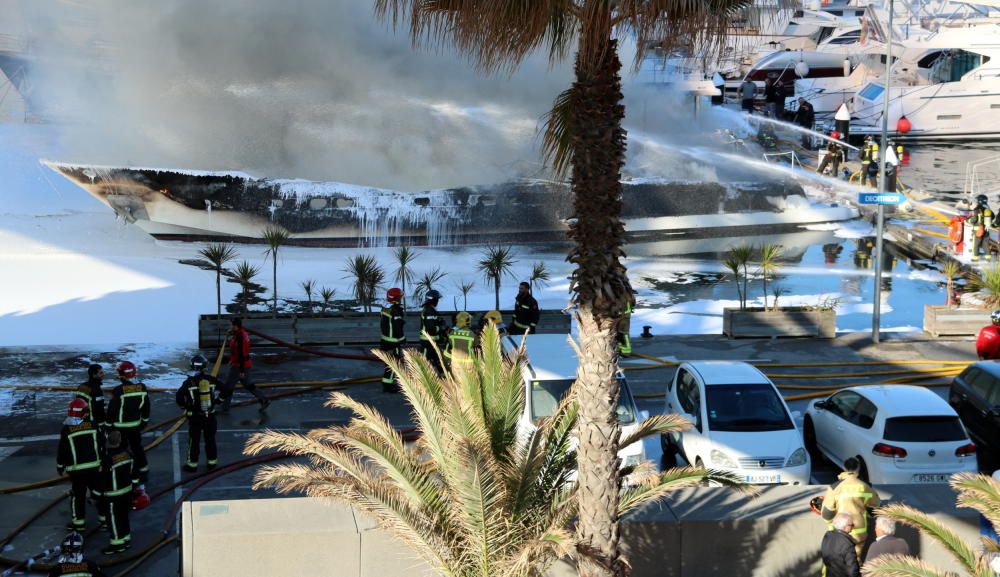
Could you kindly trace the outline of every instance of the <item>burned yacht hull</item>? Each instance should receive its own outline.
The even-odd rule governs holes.
[[[566,220],[572,218],[572,196],[567,185],[545,181],[526,181],[410,193],[331,182],[258,178],[243,173],[111,167],[44,162],[48,166],[80,186],[120,215],[159,240],[261,242],[262,231],[269,225],[281,226],[290,233],[290,244],[322,246],[445,245],[516,240],[520,243],[565,240]],[[785,226],[846,220],[858,216],[850,207],[811,203],[798,185],[787,183],[690,183],[645,180],[625,182],[623,216],[629,236],[647,239],[676,234],[703,235],[743,228]]]

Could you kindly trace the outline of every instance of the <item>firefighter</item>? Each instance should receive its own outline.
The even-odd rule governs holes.
[[[976,342],[976,348],[979,359],[984,360],[1000,360],[1000,309],[991,313],[991,324],[982,328],[979,333]]]
[[[89,405],[90,417],[95,426],[101,427],[106,425],[107,421],[105,407],[105,400],[103,394],[103,379],[105,374],[103,368],[100,364],[91,364],[88,368],[88,380],[78,386],[76,391],[75,396],[83,400]]]
[[[216,436],[217,427],[216,410],[220,402],[217,393],[222,383],[212,375],[205,372],[208,360],[199,354],[191,358],[190,366],[194,374],[186,379],[176,393],[176,402],[185,411],[189,426],[189,445],[187,455],[187,461],[183,466],[184,471],[195,472],[199,462],[201,438],[204,434],[207,468],[214,469],[218,463]]]
[[[991,256],[989,242],[989,228],[993,225],[994,215],[988,204],[988,199],[986,195],[981,194],[976,197],[976,206],[972,213],[970,220],[974,235],[973,252],[971,258],[974,261],[978,260],[981,249],[985,251],[985,259],[990,260]]]
[[[115,429],[107,434],[107,451],[102,464],[102,492],[110,539],[109,546],[101,550],[104,555],[112,555],[125,551],[131,545],[131,537],[129,515],[133,505],[133,469],[136,464],[123,441],[123,436],[121,430]]]
[[[512,322],[514,332],[523,335],[526,331],[531,334],[535,333],[540,314],[537,301],[531,294],[530,290],[530,286],[528,282],[521,282],[519,286],[519,290],[515,300]]]
[[[106,577],[103,572],[96,563],[84,559],[83,550],[84,539],[80,533],[73,531],[66,536],[60,547],[60,552],[58,560],[47,573],[48,577]]]
[[[71,507],[71,520],[67,525],[67,530],[82,531],[86,524],[86,502],[88,489],[96,499],[100,499],[100,468],[103,451],[103,439],[97,427],[88,417],[88,404],[80,398],[74,398],[69,405],[66,418],[61,429],[57,453],[57,470],[59,474],[68,473],[71,483],[70,501]],[[104,521],[99,511],[99,521]]]
[[[484,314],[483,321],[484,319],[484,326],[492,326],[496,328],[500,336],[503,336],[507,334],[506,326],[503,322],[502,314],[497,310],[490,310]]]
[[[863,186],[868,184],[869,167],[871,163],[877,159],[873,151],[877,151],[877,146],[874,142],[871,136],[867,136],[865,140],[860,153],[861,169],[860,168],[861,175],[860,179]]]
[[[842,146],[836,140],[828,141],[827,147],[827,151],[817,169],[817,173],[823,174],[826,168],[830,165],[832,177],[837,178],[840,165],[843,160],[844,151]],[[839,133],[833,132],[830,136],[835,139],[839,137]]]
[[[473,361],[472,357],[476,338],[470,327],[472,318],[468,312],[462,311],[455,315],[455,325],[448,335],[449,343],[444,354],[453,372],[457,366],[469,366]]]
[[[828,524],[828,528],[832,527],[830,523],[838,513],[846,513],[852,516],[853,522],[853,528],[850,533],[856,544],[855,548],[859,559],[867,537],[869,513],[868,509],[878,507],[880,502],[878,493],[869,485],[859,478],[860,464],[857,458],[850,457],[844,463],[844,471],[838,477],[838,482],[833,484],[827,491],[823,501],[821,515]]]
[[[380,335],[380,350],[397,360],[402,360],[402,348],[406,341],[404,311],[401,304],[403,294],[400,288],[393,287],[388,290],[386,296],[387,303],[381,310]],[[383,376],[381,381],[385,393],[400,393],[399,385],[390,367],[387,363],[384,368]]]
[[[423,355],[438,372],[442,370],[440,357],[434,348],[434,342],[442,351],[447,345],[447,328],[437,309],[441,295],[439,291],[432,289],[426,293],[420,317],[420,350]]]
[[[251,344],[249,334],[243,327],[242,318],[232,318],[229,334],[230,342],[229,370],[226,380],[221,388],[222,408],[222,413],[228,413],[237,382],[242,384],[243,388],[254,396],[259,404],[259,412],[265,412],[271,401],[257,389],[250,377],[252,362],[250,351]]]
[[[133,480],[141,489],[148,478],[149,466],[141,439],[142,431],[150,419],[150,403],[146,386],[142,383],[131,382],[137,375],[136,365],[129,361],[124,361],[116,368],[121,383],[113,389],[108,407],[108,420],[111,427],[121,432],[121,436],[127,444],[135,463]]]

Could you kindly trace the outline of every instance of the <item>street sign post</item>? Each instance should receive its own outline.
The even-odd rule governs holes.
[[[898,205],[907,200],[904,194],[896,192],[861,192],[858,200],[860,204],[889,205]]]
[[[881,195],[896,194],[895,190],[887,190],[886,167],[888,144],[887,132],[890,96],[892,57],[894,0],[886,0],[888,7],[888,25],[886,31],[886,59],[885,64],[881,138],[879,154],[879,170],[878,189]],[[878,203],[876,228],[875,265],[872,328],[872,340],[874,344],[880,343],[880,323],[882,286],[882,273],[884,268],[883,257],[884,203]]]

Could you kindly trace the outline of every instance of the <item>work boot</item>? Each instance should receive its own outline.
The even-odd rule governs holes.
[[[130,541],[117,545],[110,545],[106,547],[101,550],[102,554],[109,556],[124,552],[130,547]]]
[[[189,463],[185,463],[182,467],[183,470],[187,472],[192,472],[192,473],[197,471],[197,465],[193,465]]]
[[[78,524],[71,521],[65,525],[67,531],[71,531],[82,532],[84,531],[86,526],[85,523],[80,523]]]

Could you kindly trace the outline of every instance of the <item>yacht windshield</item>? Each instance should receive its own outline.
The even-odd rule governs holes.
[[[706,387],[707,395],[707,412],[709,429],[715,431],[771,431],[793,429],[793,423],[772,385],[766,384],[722,385]]]

